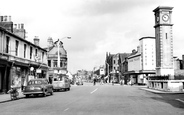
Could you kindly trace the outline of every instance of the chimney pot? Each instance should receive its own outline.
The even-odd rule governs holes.
[[[24,24],[21,24],[21,29],[24,29]]]
[[[38,46],[39,46],[39,40],[38,36],[35,36],[34,40],[34,44]]]
[[[9,16],[9,21],[11,21],[11,16]]]
[[[4,22],[7,22],[7,16],[4,16]]]

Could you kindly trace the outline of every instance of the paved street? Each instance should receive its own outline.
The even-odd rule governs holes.
[[[53,96],[41,97],[20,98],[19,100],[11,101],[0,101],[0,114],[3,115],[184,115],[184,103],[177,99],[184,100],[184,94],[158,94],[152,93],[148,91],[143,90],[138,86],[126,86],[114,85],[114,86],[106,84],[104,85],[98,85],[94,86],[90,83],[87,83],[82,86],[72,86],[71,91],[61,92],[55,92]]]

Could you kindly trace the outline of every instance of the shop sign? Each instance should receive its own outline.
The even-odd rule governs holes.
[[[66,74],[68,72],[65,70],[59,70],[59,73],[57,74]]]
[[[57,74],[58,74],[58,70],[54,70],[54,73]]]
[[[3,54],[0,58],[3,59],[8,60],[8,57],[7,56],[3,56]]]
[[[37,69],[36,72],[37,73],[41,73],[41,69]]]

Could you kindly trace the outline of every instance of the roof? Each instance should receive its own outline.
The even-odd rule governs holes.
[[[155,37],[151,37],[147,36],[149,37],[143,37],[139,39],[139,41],[143,39],[155,39]]]
[[[0,30],[3,31],[8,34],[22,41],[26,42],[26,43],[38,48],[43,50],[48,51],[46,49],[42,48],[41,47],[36,45],[31,42],[26,40],[27,39],[24,39],[13,33],[8,31],[4,28],[0,26]]]
[[[136,57],[142,55],[137,51],[135,51],[131,53],[128,57],[129,58],[131,58]]]
[[[153,10],[153,12],[157,12],[159,9],[163,9],[172,10],[173,8],[174,7],[166,6],[158,6],[157,8]]]
[[[48,55],[57,55],[58,53],[58,48],[55,44],[57,44],[58,41],[56,41],[55,43],[54,41],[54,45],[48,48]],[[60,42],[61,44],[59,48],[59,54],[62,55],[67,55],[67,51],[64,49],[63,44],[64,43]]]

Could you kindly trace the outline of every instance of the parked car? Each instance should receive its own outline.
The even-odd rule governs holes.
[[[39,78],[37,79],[32,79],[28,82],[27,86],[25,86],[23,90],[23,94],[27,97],[31,96],[29,95],[38,96],[40,94],[44,95],[42,96],[47,96],[48,94],[53,95],[53,86],[51,83],[50,85],[47,79]]]
[[[71,85],[69,84],[71,84],[69,78],[68,80],[68,76],[64,75],[60,75],[60,76],[53,77],[52,86],[53,84],[53,90],[56,91],[62,90],[67,91],[65,90],[70,90]]]
[[[76,82],[76,85],[83,85],[83,81],[80,79],[79,78]]]

